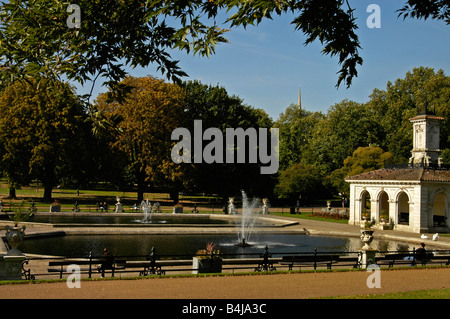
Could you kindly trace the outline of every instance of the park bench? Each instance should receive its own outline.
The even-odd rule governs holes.
[[[266,259],[252,258],[231,258],[229,259],[223,259],[222,265],[227,266],[232,266],[234,267],[225,268],[223,269],[251,269],[253,268],[255,272],[266,271],[276,271],[276,267],[274,265],[278,263],[278,259],[270,259],[264,260]],[[236,266],[244,266],[242,267],[235,267]]]
[[[287,256],[283,256],[281,262],[282,265],[288,265],[290,271],[295,266],[304,267],[313,267],[315,271],[318,266],[326,265],[327,269],[331,269],[333,262],[337,262],[339,259],[339,255],[327,255],[315,254],[313,255],[305,255]]]
[[[59,273],[59,278],[62,279],[62,275],[67,272],[67,266],[72,265],[85,266],[89,267],[81,270],[81,271],[88,272],[90,279],[92,276],[94,266],[98,271],[102,273],[103,278],[106,270],[110,270],[112,275],[110,276],[114,277],[115,271],[121,269],[125,267],[117,265],[125,262],[120,260],[114,260],[111,265],[104,265],[105,259],[103,258],[86,258],[88,259],[80,258],[75,259],[65,259],[53,261],[49,261],[49,267],[60,267],[58,268],[48,268],[48,272],[53,273]],[[96,265],[100,265],[98,269]]]
[[[359,268],[361,265],[361,258],[358,254],[358,256],[339,256],[338,260],[337,260],[340,266],[352,266],[352,268]]]
[[[380,256],[375,258],[376,264],[380,266],[384,265],[388,265],[389,269],[395,265],[415,265],[414,253],[390,253],[383,256]]]
[[[445,265],[450,265],[450,255],[430,255],[423,261],[426,263],[439,263],[441,264],[445,262]]]
[[[188,266],[186,265],[192,266],[192,260],[154,260],[156,261],[148,260],[143,261],[126,261],[121,264],[126,269],[137,269],[141,268],[142,270],[138,271],[140,276],[146,276],[155,274],[160,275],[164,275],[166,271],[162,268],[165,267]]]
[[[393,267],[395,265],[407,265],[414,266],[418,263],[421,263],[422,266],[424,266],[431,261],[436,260],[445,260],[450,261],[450,257],[442,255],[432,256],[434,254],[428,253],[424,256],[415,254],[414,252],[406,252],[404,253],[392,253],[376,258],[376,263],[379,265],[387,264],[389,268]]]

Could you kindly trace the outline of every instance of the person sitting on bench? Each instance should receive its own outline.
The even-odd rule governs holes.
[[[415,259],[421,261],[425,259],[426,259],[427,253],[426,249],[425,248],[425,243],[421,243],[419,248],[415,251]]]
[[[113,269],[114,263],[114,258],[113,254],[110,253],[107,248],[104,248],[104,251],[102,257],[102,262],[98,269],[100,271],[102,275],[102,277],[104,277],[106,268],[107,269]]]

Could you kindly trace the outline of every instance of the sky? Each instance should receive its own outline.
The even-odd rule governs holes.
[[[240,96],[244,104],[265,110],[275,121],[290,104],[297,104],[299,88],[301,88],[302,108],[311,111],[319,111],[326,113],[329,107],[346,99],[362,103],[367,102],[371,93],[376,88],[384,90],[388,81],[394,82],[397,78],[404,78],[407,72],[421,66],[444,70],[446,75],[450,75],[450,26],[441,21],[409,19],[398,18],[395,11],[403,6],[406,1],[394,0],[351,0],[350,4],[355,10],[358,27],[357,32],[361,47],[359,52],[364,64],[358,67],[358,77],[354,78],[351,87],[347,88],[344,82],[336,89],[339,67],[337,58],[321,54],[323,46],[317,41],[307,46],[303,45],[306,37],[291,24],[294,15],[274,16],[274,20],[265,20],[259,25],[245,29],[232,29],[226,36],[230,43],[217,45],[215,54],[207,58],[174,51],[172,57],[180,61],[179,65],[189,76],[183,80],[199,80],[204,84],[218,85],[224,87],[230,95]],[[367,12],[367,7],[371,4],[377,4],[380,8],[381,28],[371,28],[367,27],[367,19],[373,12]],[[129,70],[130,76],[148,76],[165,77],[156,71],[156,66],[151,65],[147,68]],[[93,96],[105,91],[104,87],[96,85]]]

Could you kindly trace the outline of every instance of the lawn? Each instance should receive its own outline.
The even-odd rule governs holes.
[[[98,202],[106,202],[109,206],[109,212],[114,211],[116,200],[119,196],[126,212],[130,212],[131,208],[134,204],[139,205],[136,199],[136,192],[124,192],[116,190],[108,190],[106,186],[95,189],[80,189],[78,192],[76,189],[62,188],[57,187],[53,189],[52,197],[60,203],[62,211],[72,211],[76,202],[82,212],[95,211]],[[26,186],[16,190],[17,199],[13,200],[7,199],[9,192],[8,186],[4,180],[0,180],[0,199],[5,204],[17,205],[24,201],[24,207],[29,207],[33,201],[39,211],[48,211],[50,204],[42,202],[43,192],[43,188],[35,185]],[[184,212],[188,213],[192,211],[193,204],[196,203],[200,213],[217,214],[215,213],[223,214],[223,209],[222,198],[203,194],[186,194],[180,193],[179,201],[185,207]],[[316,216],[312,216],[312,212],[321,210],[323,207],[307,208],[302,208],[302,214],[290,214],[289,207],[271,207],[268,212],[272,215],[287,216],[296,218],[320,220],[324,221],[340,223],[347,223],[348,221],[344,219],[340,220]],[[143,197],[153,203],[157,201],[161,204],[163,212],[172,212],[173,203],[168,193],[145,193]],[[240,204],[237,204],[240,212]]]
[[[445,289],[439,289],[421,290],[405,292],[390,293],[384,294],[357,295],[353,296],[342,296],[331,299],[450,299],[450,288]]]

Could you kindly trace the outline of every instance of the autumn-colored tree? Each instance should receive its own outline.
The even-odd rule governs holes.
[[[78,138],[82,135],[80,131],[86,116],[85,110],[70,86],[65,83],[44,78],[25,81],[17,81],[7,87],[0,95],[0,131],[1,167],[8,180],[10,188],[14,189],[28,183],[31,178],[38,178],[44,185],[44,200],[50,201],[52,197],[52,189],[62,177],[67,177],[73,170],[72,161],[79,161],[75,154],[80,153],[83,142]]]
[[[123,101],[109,101],[107,93],[102,94],[97,98],[95,106],[107,118],[115,117],[120,119],[116,136],[111,142],[112,150],[121,152],[127,159],[129,170],[133,173],[137,187],[137,197],[139,201],[143,199],[143,195],[149,183],[166,180],[175,181],[178,176],[177,168],[171,159],[171,149],[174,143],[170,140],[172,131],[179,126],[183,110],[184,90],[175,84],[171,84],[149,76],[150,77],[127,77],[120,83],[133,88]]]

